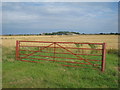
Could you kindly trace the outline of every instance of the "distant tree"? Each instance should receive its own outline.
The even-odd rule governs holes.
[[[109,34],[113,34],[115,33],[111,33]]]
[[[104,33],[98,33],[102,35]]]
[[[7,35],[10,36],[12,36],[12,34]]]

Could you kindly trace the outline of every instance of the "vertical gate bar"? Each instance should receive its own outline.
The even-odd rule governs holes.
[[[16,60],[20,59],[19,58],[19,41],[16,41]]]
[[[105,65],[106,53],[106,43],[103,43],[102,48],[103,49],[102,52],[102,64],[101,71],[104,72],[105,70]]]
[[[56,42],[54,42],[54,59],[55,61],[55,56],[56,46]]]

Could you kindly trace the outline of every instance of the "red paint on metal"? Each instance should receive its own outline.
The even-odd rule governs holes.
[[[54,41],[54,57],[53,57],[55,61],[55,59],[56,50],[55,46],[56,48],[56,43]]]
[[[70,59],[75,60],[73,59],[78,60],[82,60],[95,61],[100,61],[102,60],[98,60],[88,59],[81,59],[75,58],[71,58],[59,57],[55,57],[55,55],[53,56],[49,56],[37,55],[31,55],[33,56],[37,56],[44,57],[57,58]],[[22,55],[29,55],[27,54],[19,54]],[[23,57],[22,57],[20,58],[25,58]]]
[[[102,47],[103,48],[102,57],[102,66],[101,71],[104,72],[105,70],[105,65],[106,53],[106,43],[104,43]]]
[[[19,58],[19,41],[16,41],[16,60],[20,59]]]
[[[83,59],[83,58],[77,55],[71,51],[67,49],[66,48],[61,46],[62,45],[57,44],[57,45],[71,53],[71,54],[76,56],[77,57],[81,59]],[[84,59],[85,62],[87,62],[92,65],[93,64],[88,61]]]
[[[51,46],[52,44],[53,46],[53,43],[49,45],[39,50],[42,50],[46,48]],[[27,58],[27,57],[32,55],[36,53],[32,53],[30,54],[29,54],[25,57],[23,58]]]
[[[70,47],[66,47],[64,48],[71,49],[78,49],[91,50],[101,50],[103,49],[98,49],[86,48],[76,48]],[[23,47],[46,47],[44,46],[20,46]],[[51,48],[61,48],[59,47],[48,47]]]
[[[106,50],[106,44],[104,43],[87,43],[71,42],[55,42],[41,41],[16,41],[16,59],[21,61],[30,62],[42,63],[38,61],[22,60],[25,59],[41,60],[50,61],[60,62],[69,63],[78,64],[87,65],[91,65],[92,67],[99,66],[100,64],[95,64],[90,61],[101,61],[101,67],[101,71],[104,72],[105,70],[105,66]],[[90,44],[101,45],[102,47],[102,49],[85,48],[84,48],[68,47],[67,45],[66,47],[64,46],[65,47],[61,46],[66,44]],[[94,54],[81,53],[76,53],[70,50],[70,49],[74,49],[78,50],[76,49],[89,50],[95,50],[99,51],[98,50],[102,51],[102,55]],[[85,59],[82,57],[77,55],[83,55],[87,56],[85,55],[92,56],[98,56],[102,57],[102,60]],[[35,43],[43,43],[41,44],[48,43],[47,46],[37,46],[35,45],[36,46],[31,45],[33,46],[29,45],[22,45],[22,43],[27,43],[29,42],[29,44],[34,42]],[[39,47],[41,48],[37,51],[31,50],[26,50],[20,49],[23,47],[36,47],[40,48]],[[73,55],[75,57],[77,58],[61,57],[57,57],[56,53],[57,54],[66,54]],[[74,62],[76,61],[72,62],[74,61],[62,61],[65,59],[81,60],[83,60],[85,62],[87,63]],[[39,52],[42,53],[53,53],[53,56],[41,55],[33,55]],[[32,58],[28,57],[31,56],[37,56],[41,57],[54,58],[51,60],[52,59],[48,59]],[[57,47],[58,49],[61,48],[65,50],[66,51],[70,53],[61,52],[57,52]],[[44,50],[45,48],[49,48],[51,51],[50,47],[51,48],[53,48],[52,51],[54,52],[45,52]],[[20,51],[27,51],[32,53],[29,54],[21,54]],[[80,66],[68,65],[61,64],[61,65],[71,67],[78,67]],[[63,60],[55,60],[55,58],[63,58]],[[26,55],[22,57],[21,56],[21,55]],[[90,68],[88,67],[82,67],[85,68]]]
[[[38,51],[28,50],[24,50],[20,49],[20,51],[26,51],[33,52],[37,52],[50,53],[55,53],[53,52],[48,52]],[[82,55],[95,56],[101,56],[103,55],[91,54],[75,54],[78,55]],[[71,54],[69,53],[62,53],[56,52],[56,54]]]
[[[57,43],[68,44],[91,44],[102,45],[104,43],[86,43],[74,42],[56,42],[55,43]],[[42,43],[54,43],[55,42],[52,42],[48,41],[19,41],[22,42],[34,42],[37,43],[35,42]]]
[[[81,64],[88,65],[92,65],[87,63],[82,63],[69,61],[61,61],[57,60],[45,59],[33,58],[26,58],[28,59],[41,60],[49,61],[62,62],[70,63]],[[22,59],[22,58],[21,57],[21,59]]]
[[[63,66],[71,67],[84,68],[90,68],[88,67],[83,67],[77,66],[69,65],[59,64]],[[23,60],[19,60],[21,61],[30,62],[38,63],[42,63],[44,62],[33,61]],[[96,68],[91,68],[94,69],[98,69]]]

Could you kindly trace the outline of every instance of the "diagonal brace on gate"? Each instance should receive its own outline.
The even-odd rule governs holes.
[[[23,58],[27,58],[27,57],[32,55],[36,53],[38,53],[36,52],[38,51],[34,52],[30,54],[26,55],[26,57],[22,57],[21,60]],[[42,50],[49,47],[55,43],[53,43],[49,45],[40,49],[41,50]]]
[[[57,45],[62,48],[69,52],[73,55],[81,59],[81,60],[85,60],[83,61],[90,63],[88,64],[94,65],[92,63],[79,56],[74,53],[71,51],[60,45],[56,43],[56,45]]]

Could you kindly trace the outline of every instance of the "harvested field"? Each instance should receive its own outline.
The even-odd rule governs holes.
[[[18,40],[22,40],[37,41],[55,41],[59,42],[60,41],[65,42],[63,41],[67,42],[65,41],[70,42],[92,42],[99,43],[103,42],[107,43],[107,49],[118,49],[118,42],[119,44],[118,40],[118,36],[120,35],[55,35],[53,36],[50,35],[46,36],[3,36],[1,37],[2,41],[2,46],[9,47],[13,47],[17,44],[15,44],[17,39]]]

